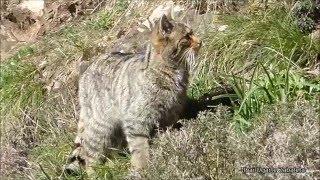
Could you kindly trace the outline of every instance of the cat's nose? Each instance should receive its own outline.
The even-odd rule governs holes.
[[[192,47],[197,50],[202,46],[202,41],[197,38],[196,36],[193,36],[191,37],[192,41]]]

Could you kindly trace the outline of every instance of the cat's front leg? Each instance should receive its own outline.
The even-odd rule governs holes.
[[[142,136],[128,135],[127,138],[129,150],[132,156],[131,159],[131,163],[133,170],[138,171],[139,171],[146,167],[148,163],[149,159],[149,145],[148,141],[149,141],[148,137],[144,136]]]
[[[129,150],[131,154],[131,162],[132,170],[136,171],[140,171],[142,169],[147,166],[149,159],[149,137],[150,132],[149,128],[143,121],[133,120],[129,120],[124,123],[124,130]]]

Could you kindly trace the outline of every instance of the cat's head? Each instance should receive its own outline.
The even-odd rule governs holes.
[[[156,22],[152,30],[150,39],[153,46],[157,54],[160,54],[164,59],[172,61],[178,65],[182,64],[186,64],[190,67],[195,65],[195,58],[201,46],[201,42],[194,34],[191,28],[186,25],[182,23],[176,22],[172,20],[165,15],[163,15],[160,20]]]

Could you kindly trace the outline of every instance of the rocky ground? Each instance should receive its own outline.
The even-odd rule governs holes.
[[[110,2],[93,0],[89,0],[59,1],[34,1],[2,1],[1,26],[1,48],[2,58],[6,58],[10,50],[21,43],[30,42],[35,42],[45,35],[60,30],[67,22],[78,20],[96,12],[102,9],[108,10],[114,6],[115,2]]]

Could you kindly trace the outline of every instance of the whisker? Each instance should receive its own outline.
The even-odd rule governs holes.
[[[196,59],[195,51],[191,48],[186,49],[184,52],[181,53],[181,54],[178,60],[177,59],[177,63],[180,65],[184,65],[187,68],[192,71],[195,69],[196,63],[195,59]],[[184,64],[181,64],[182,63]]]
[[[188,63],[189,68],[192,72],[194,70],[196,62],[195,59],[195,53],[193,49],[190,49],[189,54],[190,58],[189,56]]]

